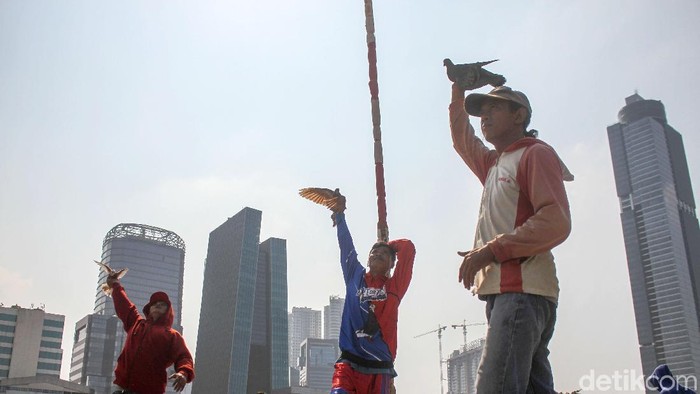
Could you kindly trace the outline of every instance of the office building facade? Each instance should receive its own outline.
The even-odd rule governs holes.
[[[62,356],[62,341],[65,317],[62,315],[47,313],[42,309],[26,309],[16,305],[12,307],[0,307],[0,379],[30,377],[45,375],[58,377],[60,373]]]
[[[92,388],[97,393],[112,393],[113,373],[116,361],[125,341],[125,334],[122,325],[117,317],[97,314],[89,314],[76,323],[69,380]]]
[[[251,208],[245,208],[210,233],[205,269],[196,356],[198,376],[193,385],[193,394],[220,393],[224,394],[268,392],[289,386],[286,255],[286,241],[272,237],[261,244],[259,240],[262,212]]]
[[[173,328],[182,333],[181,323],[184,273],[185,244],[181,237],[171,231],[149,225],[129,223],[122,223],[109,230],[104,239],[101,259],[113,268],[128,268],[126,275],[120,280],[128,295],[139,311],[148,303],[151,294],[158,291],[165,291],[170,298],[174,314]],[[113,302],[101,289],[101,284],[106,283],[106,273],[95,266],[99,273],[95,293],[94,313],[85,317],[76,323],[69,381],[89,386],[94,389],[96,394],[111,394],[114,369],[126,337],[121,321],[116,317]],[[175,393],[169,386],[166,393]]]
[[[694,376],[700,369],[700,237],[694,199],[681,135],[668,124],[663,104],[659,101],[645,99],[636,93],[626,99],[626,105],[618,112],[618,123],[607,128],[617,192],[620,202],[621,218],[633,299],[643,373],[648,376],[658,364],[668,364],[675,375]]]
[[[327,389],[331,386],[334,370],[335,363],[339,356],[338,344],[338,340],[306,338],[301,344],[299,361],[300,379],[299,386],[319,389]]]

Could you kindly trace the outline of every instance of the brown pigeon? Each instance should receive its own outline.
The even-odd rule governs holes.
[[[326,188],[311,187],[309,188],[304,188],[299,190],[299,194],[303,197],[318,204],[325,206],[334,212],[331,216],[334,227],[336,224],[336,213],[345,211],[345,197],[340,192],[338,188],[334,190]]]
[[[326,188],[311,187],[298,190],[300,195],[301,196],[314,202],[325,206],[334,211],[341,208],[341,204],[344,204],[345,201],[338,188],[334,190]]]
[[[492,73],[482,67],[496,61],[496,60],[466,64],[454,64],[448,57],[442,62],[446,68],[448,78],[450,81],[458,83],[460,87],[466,90],[474,90],[489,84],[494,87],[501,86],[507,81],[502,75]]]
[[[100,262],[92,260],[101,267],[102,271],[106,273],[108,277],[116,277],[116,279],[120,279],[128,272],[128,268],[124,268],[117,270],[112,269],[107,263]],[[100,286],[106,296],[111,296],[112,290],[108,284],[106,282]]]

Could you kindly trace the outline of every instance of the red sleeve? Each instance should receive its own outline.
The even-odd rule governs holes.
[[[476,137],[474,129],[468,121],[468,115],[464,107],[464,99],[454,98],[449,107],[449,116],[451,133],[454,147],[458,154],[484,185],[489,170],[494,164],[498,156],[495,150],[488,149],[478,137]]]
[[[195,377],[194,366],[192,357],[187,347],[183,337],[175,330],[176,337],[175,342],[171,348],[171,359],[174,360],[175,371],[183,374],[187,379],[188,383],[193,381]]]
[[[388,242],[389,246],[396,251],[397,256],[396,269],[395,269],[392,277],[393,289],[399,299],[402,299],[408,289],[412,276],[415,254],[416,253],[414,244],[409,239],[399,239]]]
[[[571,230],[571,222],[569,205],[563,181],[562,168],[559,158],[551,147],[543,144],[537,144],[528,148],[521,159],[520,166],[518,170],[518,182],[521,187],[521,191],[530,202],[533,214],[522,223],[516,223],[516,227],[513,232],[500,235],[488,243],[497,260],[501,262],[512,259],[536,255],[550,250],[564,241],[568,236]]]
[[[112,296],[116,312],[117,315],[124,325],[124,329],[128,332],[138,320],[143,319],[138,312],[136,307],[129,299],[124,289],[118,281],[112,287]]]

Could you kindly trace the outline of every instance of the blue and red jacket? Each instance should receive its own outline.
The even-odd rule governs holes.
[[[397,257],[396,267],[392,276],[388,278],[383,276],[373,277],[359,261],[344,215],[340,213],[336,215],[338,240],[340,249],[340,261],[346,286],[346,293],[339,340],[339,345],[342,352],[349,353],[364,360],[393,363],[396,356],[397,340],[398,307],[410,284],[415,256],[415,248],[411,240],[401,239],[390,241],[389,246],[396,251]]]

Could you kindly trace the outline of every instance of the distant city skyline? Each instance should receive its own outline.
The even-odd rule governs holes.
[[[668,124],[664,106],[660,101],[647,99],[636,93],[624,99],[626,104],[618,113],[619,122],[607,128],[618,197],[634,306],[643,373],[649,375],[661,364],[667,364],[675,375],[692,376],[700,371],[700,231],[696,214],[696,207],[681,134]]]
[[[298,361],[300,354],[300,344],[307,338],[313,338],[322,339],[322,314],[321,310],[315,310],[311,308],[300,306],[293,306],[289,315],[289,366],[293,368],[298,368]],[[298,382],[290,382],[291,384],[298,383]]]

